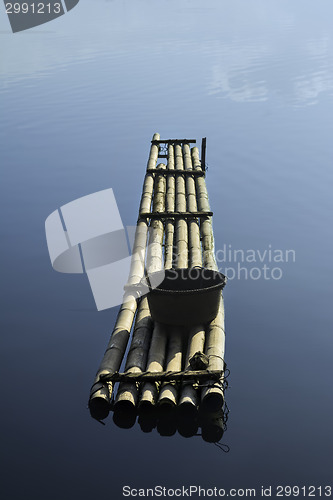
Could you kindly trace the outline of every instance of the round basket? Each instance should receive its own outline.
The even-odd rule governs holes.
[[[227,279],[223,274],[216,271],[205,268],[194,267],[194,268],[171,269],[160,271],[153,273],[148,276],[148,283],[150,290],[148,294],[148,300],[152,318],[156,321],[167,324],[174,325],[189,325],[204,324],[214,319],[218,311],[221,294],[222,289],[226,283]],[[147,284],[147,278],[144,278],[145,283]],[[153,285],[158,282],[157,286]]]

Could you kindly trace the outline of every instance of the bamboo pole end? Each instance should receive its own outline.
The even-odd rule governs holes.
[[[136,419],[137,413],[134,405],[129,401],[124,400],[118,402],[114,405],[113,420],[116,425],[121,428],[128,429],[134,426]]]
[[[88,407],[92,418],[93,418],[99,421],[103,420],[108,417],[111,408],[110,407],[109,398],[105,395],[101,394],[99,395],[95,395],[89,400]]]
[[[224,402],[224,398],[222,388],[217,387],[216,390],[212,389],[204,396],[200,406],[200,410],[204,413],[205,413],[209,414],[214,413],[222,409]]]

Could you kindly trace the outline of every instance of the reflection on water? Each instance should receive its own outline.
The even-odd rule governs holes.
[[[267,82],[261,79],[260,71],[263,67],[267,54],[267,49],[259,45],[252,47],[244,45],[239,45],[227,46],[221,43],[221,47],[212,50],[216,57],[211,69],[211,81],[208,87],[208,94],[226,98],[239,102],[264,101],[268,99],[269,92]]]
[[[7,406],[1,415],[6,453],[6,498],[87,499],[113,494],[120,499],[122,484],[194,484],[234,487],[268,484],[326,484],[330,479],[332,458],[331,425],[333,411],[331,397],[332,305],[332,140],[333,118],[332,3],[324,0],[315,4],[308,0],[280,1],[168,0],[126,0],[81,2],[73,11],[32,33],[10,34],[6,16],[1,16],[1,121],[2,183],[0,201],[2,220],[2,335],[6,384],[1,395]],[[213,445],[176,435],[164,438],[155,433],[143,434],[137,425],[125,431],[109,424],[104,428],[90,418],[85,407],[93,374],[104,350],[117,311],[95,312],[91,296],[80,277],[65,282],[50,269],[44,235],[44,222],[47,215],[61,205],[92,192],[113,187],[124,225],[134,224],[146,162],[146,144],[155,130],[165,137],[207,137],[207,184],[212,208],[217,250],[225,244],[240,249],[295,249],[296,261],[284,268],[282,280],[232,280],[225,293],[227,345],[226,360],[231,371],[228,401],[230,416],[226,440],[232,451],[221,460]],[[143,457],[159,455],[158,464],[151,460],[148,468]],[[128,476],[129,460],[140,457]],[[111,482],[91,480],[112,475]]]
[[[256,2],[263,8],[246,10],[244,17],[235,15],[232,7],[212,2],[210,9],[201,9],[199,1],[192,3],[190,11],[174,2],[168,2],[168,9],[163,11],[163,23],[171,23],[167,38],[160,35],[161,14],[152,7],[152,2],[147,0],[138,5],[127,2],[95,2],[98,6],[93,17],[87,4],[77,6],[78,12],[72,13],[65,19],[57,20],[47,26],[49,31],[43,27],[11,37],[7,50],[3,51],[0,72],[5,88],[14,81],[51,76],[55,70],[64,71],[69,65],[88,64],[94,61],[109,66],[108,74],[117,81],[117,66],[122,73],[124,64],[133,65],[132,70],[136,68],[135,58],[142,58],[135,74],[136,79],[148,71],[148,77],[151,69],[173,77],[179,68],[178,55],[182,57],[186,69],[186,59],[199,53],[200,61],[195,63],[196,77],[190,84],[202,89],[202,77],[207,74],[208,80],[206,87],[208,95],[230,99],[239,102],[259,102],[277,96],[285,102],[299,106],[316,103],[321,93],[333,93],[333,61],[331,32],[323,17],[321,27],[314,22],[309,32],[309,19],[304,11],[301,16],[295,15],[295,9],[285,3],[282,8],[275,2],[269,7],[261,2]],[[200,26],[201,21],[201,37],[194,36],[193,30]],[[179,16],[175,24],[173,15],[174,11]],[[2,27],[7,22],[2,18]],[[317,33],[312,33],[315,26]],[[149,77],[144,81],[149,84]]]
[[[243,40],[235,40],[232,45],[226,43],[212,44],[206,52],[211,54],[212,63],[211,72],[211,80],[208,86],[208,93],[217,97],[221,97],[240,102],[249,102],[266,101],[276,95],[285,102],[300,106],[315,104],[321,93],[327,92],[332,96],[333,88],[333,67],[331,39],[327,36],[313,40],[305,40],[304,44],[294,42],[295,32],[288,43],[283,46],[284,51],[280,48],[277,56],[275,47],[270,44],[260,43],[252,46]]]

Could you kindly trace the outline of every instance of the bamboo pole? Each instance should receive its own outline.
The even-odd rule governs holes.
[[[193,436],[198,431],[198,413],[200,390],[193,382],[183,382],[181,390],[181,395],[179,400],[178,411],[179,416],[178,429],[179,433],[185,437]],[[185,370],[189,372],[191,367],[189,361],[196,352],[203,352],[205,337],[205,331],[201,324],[190,329],[187,350],[185,360]]]
[[[163,268],[163,244],[164,228],[162,220],[158,219],[152,219],[150,223],[149,232],[149,240],[147,254],[147,270],[149,274],[159,271]],[[165,208],[166,181],[165,176],[156,174],[154,186],[153,209],[154,212],[164,212]],[[166,166],[162,163],[157,166],[156,170],[165,170]]]
[[[178,429],[181,434],[187,437],[196,434],[198,427],[198,421],[199,391],[192,383],[184,383],[182,387],[178,410],[179,410],[179,424]],[[193,218],[188,221],[189,245],[189,253],[190,267],[198,266],[202,266],[201,246],[200,239],[199,224],[197,219]],[[190,371],[190,360],[195,353],[199,352],[203,352],[205,337],[204,325],[198,325],[189,329],[189,334],[187,351],[185,359],[185,369]],[[187,211],[193,212],[197,212],[197,205],[195,185],[195,179],[191,176],[187,176],[186,183]],[[193,170],[189,144],[184,144],[183,149],[185,170]]]
[[[175,412],[178,398],[178,384],[175,382],[164,382],[161,387],[158,401],[159,413],[159,419],[157,425],[157,429],[161,435],[173,435],[176,431],[177,427],[176,416]],[[167,357],[166,372],[176,372],[181,371],[182,365],[182,340],[184,335],[181,327],[174,327],[169,329],[169,332],[167,348]]]
[[[188,236],[187,223],[185,219],[179,218],[176,222],[176,268],[188,268]],[[176,179],[176,212],[186,212],[186,198],[185,181],[184,176],[178,175]],[[184,170],[183,158],[182,153],[182,149],[180,145],[176,143],[175,148],[175,162],[177,170]]]
[[[164,265],[165,269],[171,269],[173,266],[173,258],[174,236],[174,218],[169,218],[171,219],[166,219],[165,236],[165,261]],[[166,200],[166,212],[175,212],[175,179],[174,175],[167,175]],[[168,161],[167,166],[168,170],[174,170],[174,147],[170,143],[168,150]]]
[[[148,356],[147,367],[147,371],[152,372],[163,372],[165,359],[166,343],[167,340],[166,327],[160,323],[155,322]],[[139,411],[142,413],[152,412],[157,401],[159,382],[145,382],[142,389],[142,392],[139,403]]]
[[[180,371],[182,364],[182,333],[180,328],[169,328],[169,337],[167,359],[167,370]],[[176,221],[175,246],[175,253],[176,267],[181,268],[186,268],[188,263],[188,258],[187,225],[186,220],[180,218]],[[163,386],[161,391],[158,403],[160,407],[162,407],[164,412],[175,407],[177,403],[178,393],[177,385],[168,383]],[[175,207],[177,212],[182,212],[186,211],[185,178],[179,174],[175,180],[175,194],[176,198]],[[169,158],[171,161],[171,168],[173,168],[173,152],[175,155],[175,166],[177,170],[184,170],[182,151],[180,144],[176,144],[169,152]],[[159,429],[164,434],[165,419],[162,420]],[[168,200],[169,204],[169,208],[174,208],[174,202],[172,202],[170,193],[167,193],[170,195]]]
[[[194,218],[188,221],[189,231],[189,249],[190,267],[202,266],[202,258],[200,238],[200,230],[199,226],[198,219]],[[190,176],[187,176],[186,181],[187,209],[190,212],[197,212],[198,210],[196,195],[196,186],[194,177]],[[193,170],[191,158],[189,145],[185,143],[184,147],[184,151],[185,165],[187,170]]]
[[[225,335],[224,326],[224,310],[223,297],[221,293],[219,309],[216,317],[208,326],[206,332],[205,353],[208,357],[209,361],[208,370],[224,370]],[[216,412],[223,408],[224,397],[222,385],[222,382],[211,381],[202,391],[202,409],[211,412]]]
[[[204,266],[209,269],[218,270],[215,259],[214,248],[214,238],[211,217],[201,218],[200,232],[202,243],[203,256]],[[205,180],[205,178],[200,176],[195,178],[198,211],[209,212],[210,208],[209,200]],[[191,152],[192,154],[192,161],[194,170],[201,170],[201,166],[198,148],[194,147]]]
[[[166,372],[176,372],[181,371],[182,365],[182,345],[183,333],[182,328],[178,327],[173,327],[169,333],[167,351],[167,357]],[[168,405],[175,407],[177,403],[177,389],[175,384],[170,383],[166,383],[161,389],[158,402],[160,407],[164,407]]]
[[[148,275],[161,270],[163,265],[163,249],[162,251],[164,229],[162,220],[155,219],[151,221],[151,227],[149,235],[149,242],[147,256],[147,267]],[[161,372],[164,368],[166,341],[167,334],[165,325],[155,322],[149,351],[146,371],[153,372]],[[138,408],[141,414],[152,411],[157,401],[158,391],[158,384],[146,381],[143,385]],[[165,208],[166,180],[163,175],[156,175],[153,203],[153,210],[156,212],[163,212]],[[157,167],[161,169],[166,169],[165,164],[161,164]]]
[[[221,440],[223,436],[224,432],[224,414],[222,408],[220,410],[214,413],[203,413],[200,423],[202,430],[202,439],[207,442],[217,442]]]
[[[147,297],[143,297],[137,312],[131,345],[127,357],[125,369],[125,374],[137,374],[141,373],[145,370],[152,331],[152,319],[150,313]],[[122,382],[119,386],[114,406],[114,414],[113,419],[118,426],[128,428],[135,424],[136,413],[136,406],[138,398],[139,383],[135,382]]]
[[[154,183],[154,172],[147,172],[145,178],[142,191],[142,194],[139,211],[140,215],[142,213],[149,212],[151,207],[152,202],[152,198]],[[150,153],[147,165],[147,170],[149,169],[155,170],[157,162],[159,149],[157,145],[153,144],[151,146]],[[153,139],[154,141],[156,136],[160,137],[159,134],[154,134]]]
[[[225,333],[224,326],[224,310],[223,295],[221,294],[219,309],[216,317],[207,327],[205,347],[205,353],[209,359],[208,369],[211,370],[215,369],[224,370]],[[213,230],[210,216],[201,220],[200,230],[202,242],[204,267],[218,271],[218,267],[215,260]],[[201,397],[203,411],[216,412],[222,408],[224,399],[222,381],[220,382],[213,382],[203,389]],[[196,186],[198,209],[204,211],[210,211],[208,195],[204,177],[195,177]],[[198,148],[194,147],[192,150],[192,161],[194,169],[201,169]]]
[[[177,387],[175,383],[164,383],[161,388],[158,401],[158,405],[160,410],[157,428],[161,435],[172,435],[176,430],[176,423],[174,410],[177,403]],[[180,371],[182,361],[181,350],[182,352],[181,328],[169,329],[169,338],[168,336],[166,371]],[[175,228],[174,218],[166,219],[165,252],[165,259],[164,266],[167,270],[173,267],[174,236]],[[174,175],[168,174],[167,179],[166,204],[166,212],[175,212],[175,199],[176,191]],[[171,143],[168,148],[168,170],[175,170],[174,147]]]
[[[100,382],[100,376],[105,374],[112,373],[119,370],[126,348],[132,327],[134,318],[137,308],[137,297],[135,292],[125,292],[123,302],[118,313],[115,325],[105,352],[90,392],[89,407],[92,417],[99,420],[107,417],[110,410],[110,403],[114,384],[110,382]],[[143,276],[143,263],[140,257],[145,249],[147,236],[147,221],[140,219],[137,225],[133,248],[133,255],[128,283],[133,284],[138,283]],[[152,174],[147,174],[144,183],[145,196],[143,193],[141,200],[141,204],[150,206],[153,193],[153,189],[150,182],[146,179]],[[150,150],[147,168],[155,168],[158,154],[158,146],[152,144]],[[153,140],[159,140],[160,136],[156,133],[153,137]]]

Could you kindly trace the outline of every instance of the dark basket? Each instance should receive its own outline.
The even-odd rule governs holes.
[[[154,320],[163,323],[173,325],[193,325],[204,324],[214,319],[217,315],[222,289],[226,283],[227,279],[223,274],[210,269],[194,267],[195,268],[170,269],[153,273],[149,275],[149,280],[153,287],[148,294],[148,299],[151,315]],[[154,283],[159,283],[155,288]],[[146,278],[144,278],[146,284]]]

